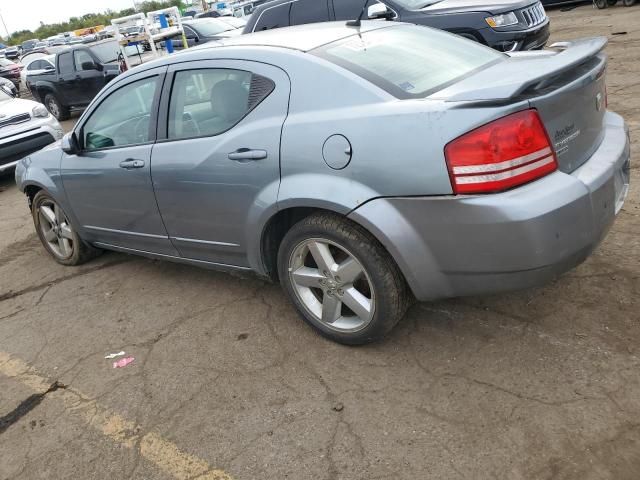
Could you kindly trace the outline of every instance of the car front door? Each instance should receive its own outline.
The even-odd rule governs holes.
[[[81,49],[73,51],[74,62],[74,66],[76,74],[76,80],[74,86],[74,104],[81,105],[87,105],[101,89],[104,85],[105,81],[105,77],[104,73],[100,68],[102,67],[87,50]]]
[[[111,86],[91,110],[84,115],[74,131],[81,151],[76,154],[64,154],[61,163],[61,175],[68,202],[87,240],[105,245],[168,255],[178,255],[168,238],[159,213],[151,183],[150,168],[151,152],[155,139],[157,108],[166,67],[160,67],[130,76],[124,81]]]
[[[287,114],[290,87],[288,76],[279,68],[261,63],[237,60],[213,60],[181,63],[170,67],[162,98],[158,140],[153,150],[151,171],[158,204],[170,238],[183,257],[233,266],[247,266],[247,237],[252,215],[261,209],[276,203],[280,178],[279,169],[280,132]]]

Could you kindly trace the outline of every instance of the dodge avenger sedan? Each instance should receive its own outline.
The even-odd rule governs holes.
[[[574,267],[587,258],[605,234],[624,202],[629,180],[629,137],[623,119],[606,108],[604,39],[588,39],[556,45],[552,50],[508,55],[443,31],[400,23],[372,21],[358,27],[337,23],[315,24],[244,35],[139,66],[107,84],[62,141],[19,162],[15,180],[28,197],[36,230],[48,254],[64,265],[78,265],[106,249],[224,270],[248,270],[280,282],[302,318],[327,337],[349,345],[380,339],[402,318],[412,298],[422,301],[455,296],[484,294],[538,285]]]

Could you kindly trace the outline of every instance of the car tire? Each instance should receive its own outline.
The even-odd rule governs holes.
[[[34,197],[32,203],[32,215],[36,231],[45,249],[59,264],[70,266],[80,265],[99,255],[102,251],[83,241],[72,226],[65,212],[53,198],[46,192],[41,190]]]
[[[636,0],[623,0],[623,5],[626,7],[630,7],[636,4]]]
[[[49,93],[45,95],[44,102],[47,109],[57,120],[62,121],[69,119],[70,113],[69,108],[62,105],[58,99],[54,94]]]
[[[325,337],[342,344],[352,345],[365,344],[381,339],[392,329],[405,314],[412,298],[404,278],[395,262],[381,244],[367,231],[359,225],[338,215],[329,213],[318,213],[307,217],[294,225],[284,236],[278,251],[278,273],[281,284],[301,317],[318,332]]]
[[[604,9],[608,7],[608,3],[607,0],[594,0],[594,2],[595,6],[599,9]]]

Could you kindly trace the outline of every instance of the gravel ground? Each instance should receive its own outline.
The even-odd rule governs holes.
[[[9,178],[0,180],[0,460],[0,479],[69,478],[232,479],[599,479],[640,479],[640,330],[639,319],[640,229],[639,174],[635,160],[632,165],[633,185],[626,204],[608,237],[587,262],[550,285],[512,294],[415,305],[386,342],[360,348],[342,347],[319,338],[297,317],[277,285],[184,266],[109,253],[80,268],[63,268],[48,258],[37,241],[26,203]],[[585,5],[569,12],[551,11],[553,41],[604,34],[610,38],[608,82],[609,108],[624,115],[631,129],[634,159],[638,157],[640,132],[640,6],[599,11]],[[114,370],[104,355],[122,350],[136,358],[128,367]]]

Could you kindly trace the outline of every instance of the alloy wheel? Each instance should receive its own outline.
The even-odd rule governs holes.
[[[47,199],[40,204],[38,208],[39,224],[42,237],[45,241],[51,252],[60,259],[64,260],[70,258],[74,252],[74,237],[72,229],[66,216],[60,206],[52,200]]]
[[[55,100],[51,99],[50,99],[47,105],[48,109],[53,116],[57,118],[59,117],[59,109],[57,104]]]
[[[290,257],[288,269],[291,283],[298,298],[306,310],[319,322],[334,330],[341,332],[353,332],[365,328],[373,319],[375,308],[375,297],[372,283],[364,267],[348,250],[332,241],[320,238],[312,238],[302,242],[294,248]]]

